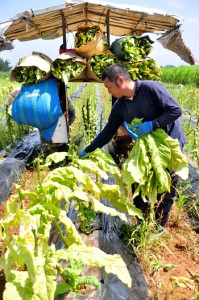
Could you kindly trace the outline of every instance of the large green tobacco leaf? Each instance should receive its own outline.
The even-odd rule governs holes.
[[[37,207],[37,210],[35,206],[29,211],[32,213],[42,214],[42,212],[47,216],[49,216],[50,220],[56,222],[57,229],[59,229],[61,235],[62,229],[62,225],[66,226],[65,227],[65,231],[67,232],[67,236],[62,237],[63,241],[64,242],[66,246],[70,246],[73,243],[81,244],[84,242],[76,229],[76,228],[72,221],[66,215],[66,211],[62,210],[60,207],[53,203],[43,203],[43,204],[39,206],[43,208],[39,211],[39,207]],[[48,222],[41,225],[46,226],[48,225],[51,226],[51,224],[48,219]],[[49,239],[49,235],[50,229],[47,236]],[[58,221],[55,221],[55,217],[56,219]],[[42,241],[42,236],[41,239]]]
[[[78,160],[78,164],[81,170],[91,173],[91,174],[95,174],[102,178],[106,180],[108,179],[108,176],[106,172],[104,171],[99,167],[98,166],[95,162],[89,159],[80,159],[82,160]]]
[[[121,195],[121,193],[119,185],[112,184],[110,185],[111,184],[106,184],[98,182],[98,184],[97,182],[99,189],[100,187],[101,194],[100,194],[102,198],[109,199],[109,200],[112,199],[119,199],[119,198]]]
[[[11,270],[11,272],[13,280],[10,283],[9,280],[6,284],[5,289],[3,293],[3,299],[6,300],[12,300],[10,299],[19,300],[27,299],[32,300],[33,298],[33,292],[32,285],[30,281],[29,276],[27,271],[22,271],[24,272],[19,271]]]
[[[137,216],[140,218],[142,218],[142,212],[129,202],[126,196],[122,196],[120,191],[120,187],[118,185],[114,185],[98,183],[98,185],[100,188],[101,193],[101,197],[110,201],[111,205],[113,205],[113,207],[125,213],[128,213],[128,215],[133,216]]]
[[[56,264],[56,262],[53,256],[49,251],[45,258],[39,258],[34,262],[36,270],[36,274],[37,276],[35,281],[33,287],[35,298],[36,299],[49,300],[54,299],[54,295],[56,288],[56,279],[57,273],[55,268]]]
[[[123,193],[127,196],[128,193],[121,174],[120,170],[113,159],[111,155],[104,151],[98,148],[96,150],[86,155],[87,156],[96,163],[99,167],[101,169],[107,173],[113,175],[116,182],[120,187],[123,191]]]
[[[144,200],[148,199],[153,202],[156,201],[158,194],[170,191],[171,177],[169,172],[175,171],[182,179],[187,179],[188,175],[188,164],[186,158],[182,153],[178,141],[171,138],[168,135],[163,129],[157,129],[154,131],[136,140],[134,146],[130,152],[128,159],[123,163],[124,179],[125,183],[128,185],[134,184],[135,191],[133,197],[136,197],[140,193]]]
[[[112,208],[108,207],[100,202],[99,199],[100,201],[99,196],[97,199],[93,196],[92,195],[87,193],[80,189],[75,191],[74,190],[73,198],[76,200],[78,200],[92,203],[92,207],[91,205],[92,210],[96,212],[100,212],[111,216],[117,216],[121,218],[122,220],[127,221],[126,216],[122,213],[117,211],[115,208],[118,208],[116,207]],[[114,185],[112,189],[109,194],[109,195],[112,194],[112,196],[117,202],[117,198],[118,190],[119,186],[115,186],[118,188],[116,189],[114,189]],[[102,187],[105,185],[101,184],[101,186],[99,183],[100,190],[100,194],[102,197]],[[111,187],[113,185],[106,185]],[[114,192],[115,190],[116,192],[116,193]],[[78,204],[77,205],[78,207]]]
[[[66,215],[65,211],[64,211],[60,209],[59,208],[59,212],[58,216],[59,220],[65,227],[67,234],[67,235],[64,239],[65,244],[68,246],[72,245],[74,243],[79,244],[83,244],[83,241],[81,237],[76,229],[75,225],[73,223]],[[60,229],[61,231],[61,226]]]
[[[156,136],[152,134],[147,134],[144,138],[149,148],[150,161],[153,169],[158,180],[158,182],[159,192],[170,191],[171,178],[169,174],[167,169],[171,160],[171,153],[170,149],[163,139],[158,136],[156,139]]]
[[[30,271],[27,264],[28,271],[17,271],[13,270],[10,272],[10,276],[9,280],[6,284],[6,289],[4,293],[4,299],[21,299],[19,300],[28,299],[32,299],[53,300],[56,287],[56,276],[55,263],[54,259],[48,258],[34,258],[35,277],[33,281],[30,276]],[[22,255],[24,254],[24,251],[21,251]]]
[[[171,138],[164,130],[160,129],[154,131],[152,135],[157,144],[160,140],[159,151],[163,162],[166,162],[167,166],[170,171],[174,171],[177,174],[185,181],[188,177],[188,162],[186,156],[181,152],[179,141],[176,139]]]
[[[74,189],[76,189],[76,188],[78,184],[79,183],[83,184],[85,189],[87,189],[96,193],[99,193],[99,190],[97,186],[93,180],[86,174],[82,171],[72,166],[70,166],[66,167],[58,168],[54,170],[49,174],[48,174],[44,180],[44,182],[50,181],[54,182],[58,182],[61,184],[65,185]]]
[[[50,181],[50,180],[42,184],[42,189],[46,196],[46,197],[42,199],[42,201],[47,202],[52,202],[55,204],[59,205],[62,200],[65,199],[66,203],[65,204],[65,209],[67,212],[70,204],[70,199],[73,195],[73,191],[67,186],[63,184],[61,184],[55,181]],[[35,202],[34,205],[36,204]],[[40,201],[41,203],[41,200]]]
[[[32,250],[30,246],[30,239],[27,240],[27,234],[25,237],[17,236],[13,239],[7,252],[5,256],[5,270],[7,285],[6,283],[5,299],[40,299],[49,300],[54,299],[54,294],[56,287],[56,279],[57,273],[55,268],[56,262],[52,255],[50,248],[44,252],[41,252],[39,256],[35,256],[35,251]],[[13,261],[20,261],[17,257],[23,261],[20,271],[13,270]],[[12,293],[17,298],[12,298]],[[22,266],[26,266],[25,268]]]
[[[94,193],[99,194],[99,189],[93,180],[86,174],[80,170],[72,166],[68,166],[68,167],[57,168],[47,175],[45,179],[44,178],[44,183],[49,182],[53,184],[55,183],[53,182],[58,182],[58,183],[73,189],[74,190],[78,187],[79,183],[83,184],[84,188],[89,191],[91,191]]]
[[[130,185],[131,184],[135,182],[140,183],[138,184],[143,185],[145,182],[149,172],[148,168],[150,168],[150,161],[147,154],[147,148],[146,144],[143,139],[138,139],[131,150],[127,159],[123,164],[124,176],[123,178],[125,183]]]
[[[46,161],[46,164],[51,164],[52,162],[57,163],[58,163],[64,160],[68,155],[68,153],[66,152],[53,152],[55,153],[51,153],[51,154],[47,156],[45,163]]]
[[[57,260],[67,259],[65,260],[73,259],[77,261],[77,262],[81,262],[85,265],[92,266],[104,267],[106,272],[108,273],[112,273],[118,276],[119,279],[129,287],[132,285],[131,278],[128,271],[127,267],[125,263],[122,259],[120,255],[116,254],[112,255],[107,254],[98,248],[94,247],[88,247],[84,245],[79,246],[74,244],[75,245],[70,246],[67,250],[59,250],[56,252],[56,256]]]
[[[169,140],[168,144],[169,142],[171,153],[171,167],[174,172],[184,180],[186,180],[188,177],[188,170],[189,172],[188,166],[188,162],[185,156],[182,152],[179,145],[178,141],[170,138],[171,137],[167,137],[168,141]]]
[[[99,212],[112,216],[117,216],[122,220],[126,222],[127,222],[127,218],[124,213],[119,212],[114,208],[105,206],[104,204],[93,198],[92,200],[92,198],[90,199],[92,203],[92,209],[97,212]]]
[[[121,173],[118,167],[113,159],[111,155],[104,151],[98,148],[96,150],[92,152],[87,154],[89,158],[90,159],[94,160],[97,165],[104,171],[109,174],[115,175],[116,176],[121,177]]]
[[[70,187],[76,186],[77,182],[81,182],[82,184],[86,184],[86,179],[84,173],[76,168],[72,167],[61,167],[57,168],[52,171],[45,177],[44,182],[53,181],[53,182],[57,182],[59,183],[67,186]]]

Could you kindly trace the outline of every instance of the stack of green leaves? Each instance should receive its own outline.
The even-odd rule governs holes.
[[[51,66],[51,71],[53,75],[57,78],[65,81],[64,79],[66,76],[68,81],[71,79],[79,77],[79,76],[83,71],[86,67],[86,64],[80,61],[75,61],[72,59],[62,60],[64,59],[56,59]]]
[[[46,72],[42,70],[35,66],[17,66],[14,70],[14,72],[15,80],[20,83],[27,84],[25,85],[30,85],[35,84],[41,81],[45,78],[46,74]]]
[[[115,55],[108,51],[107,51],[105,52],[104,52],[99,55],[95,55],[90,58],[89,61],[90,66],[92,70],[98,78],[102,79],[102,76],[104,69],[110,65],[115,64],[121,64],[121,62]]]
[[[149,53],[150,53],[152,48],[150,43],[147,38],[143,37],[144,38],[138,38],[130,36],[126,36],[120,43],[120,46],[123,53],[124,53],[124,57],[126,61],[128,61],[135,62],[146,58]]]
[[[128,36],[122,40],[120,44],[121,49],[124,54],[124,58],[126,61],[130,61],[135,62],[142,59],[142,56],[140,52],[139,46],[136,42],[136,39],[134,37]]]
[[[139,48],[141,56],[142,56],[142,59],[145,59],[148,55],[149,54],[151,53],[152,48],[151,43],[148,38],[149,37],[139,37],[141,38],[136,38],[136,41],[135,41]]]
[[[131,76],[132,79],[134,80],[138,79],[143,80],[159,80],[162,74],[161,69],[153,58],[148,59],[144,60],[138,62],[132,63],[131,62],[124,64],[124,66]]]
[[[77,40],[75,47],[78,48],[79,48],[84,45],[85,45],[89,42],[94,38],[96,34],[100,32],[100,27],[96,25],[96,26],[89,27],[85,27],[79,28],[75,35],[75,36]]]
[[[170,172],[174,171],[174,172],[185,181],[188,177],[188,163],[180,148],[179,143],[177,139],[172,139],[164,130],[160,128],[136,140],[127,160],[123,164],[123,175],[124,182],[128,185],[134,185],[135,189],[134,198],[141,193],[143,199],[152,203],[156,202],[157,198],[157,194],[161,194],[170,190],[171,180]]]

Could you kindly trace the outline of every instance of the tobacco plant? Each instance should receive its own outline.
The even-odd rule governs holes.
[[[93,140],[96,135],[96,113],[96,100],[94,96],[92,94],[92,98],[88,96],[84,102],[85,103],[82,107],[82,112],[84,131],[86,136],[87,142],[88,143],[89,143]]]
[[[81,237],[78,230],[67,215],[71,201],[76,203],[76,211],[83,203],[95,212],[99,212],[119,217],[122,221],[127,221],[126,212],[130,215],[139,215],[139,213],[127,199],[126,195],[125,186],[121,184],[110,185],[100,182],[108,179],[108,174],[112,174],[116,177],[116,181],[122,183],[121,175],[111,156],[99,149],[90,156],[84,159],[78,159],[75,155],[73,161],[70,165],[63,167],[59,167],[49,172],[43,181],[41,179],[41,170],[47,170],[52,162],[58,162],[64,160],[68,153],[54,153],[47,157],[45,164],[40,165],[40,160],[37,158],[38,174],[38,183],[34,190],[23,190],[17,184],[18,194],[13,195],[6,205],[5,216],[0,222],[0,237],[2,241],[2,252],[0,260],[0,267],[4,270],[6,278],[6,287],[3,296],[4,300],[17,299],[36,299],[49,300],[54,299],[55,293],[63,293],[70,291],[78,291],[78,282],[83,279],[72,281],[67,275],[68,269],[63,271],[62,262],[67,261],[69,266],[73,260],[77,264],[104,267],[106,273],[113,273],[117,275],[119,279],[130,287],[131,285],[131,279],[125,264],[120,255],[108,255],[96,247],[86,246]],[[49,238],[52,226],[53,224],[57,230],[58,234],[64,245],[64,249],[56,250],[55,245],[49,242]],[[113,207],[107,207],[99,201],[101,197],[109,199]],[[63,285],[58,287],[56,281],[58,275],[62,277],[63,281]],[[96,280],[89,280],[86,282],[97,286]],[[61,203],[64,198],[65,204],[62,209]],[[29,201],[28,207],[24,204]],[[96,181],[90,177],[96,177]]]

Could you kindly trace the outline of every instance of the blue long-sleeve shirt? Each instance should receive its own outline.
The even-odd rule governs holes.
[[[172,96],[161,83],[154,81],[146,80],[144,81],[138,80],[135,81],[136,87],[134,96],[132,100],[124,97],[118,99],[113,106],[107,123],[104,128],[85,150],[87,152],[92,152],[97,148],[101,148],[110,141],[116,132],[118,128],[122,125],[124,121],[131,123],[134,118],[143,118],[142,122],[148,121],[152,121],[153,129],[160,128],[164,129],[168,135],[174,139],[178,139],[182,150],[182,148],[186,142],[186,138],[183,131],[178,119],[182,113],[182,109],[176,101]]]

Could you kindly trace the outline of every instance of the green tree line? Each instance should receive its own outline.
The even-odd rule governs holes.
[[[8,60],[3,60],[1,57],[0,60],[0,71],[2,72],[6,72],[10,71],[12,67],[10,65],[10,61]]]

